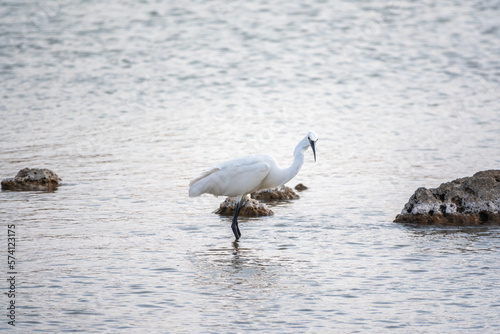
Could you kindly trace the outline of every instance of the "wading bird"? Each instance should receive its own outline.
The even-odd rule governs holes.
[[[239,229],[237,219],[240,211],[246,200],[247,195],[258,190],[274,188],[283,185],[297,175],[304,161],[304,152],[311,146],[315,160],[316,162],[315,144],[319,137],[313,132],[309,132],[296,146],[294,152],[294,160],[291,166],[287,168],[281,168],[273,157],[267,154],[261,154],[246,156],[225,162],[203,173],[189,183],[189,197],[195,197],[205,193],[212,194],[216,196],[223,196],[236,197],[236,207],[231,227],[237,241],[241,237],[241,233]]]

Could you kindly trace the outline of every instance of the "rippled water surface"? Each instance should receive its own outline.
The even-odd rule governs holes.
[[[357,332],[384,333],[391,329],[407,333],[499,332],[500,296],[500,230],[495,227],[473,228],[416,228],[391,222],[418,186],[435,187],[443,182],[500,166],[500,4],[496,1],[278,1],[109,2],[60,0],[0,3],[0,178],[11,177],[24,167],[50,167],[64,180],[56,192],[0,192],[2,268],[2,329],[7,328],[7,224],[16,225],[16,331],[20,332],[205,332]],[[291,164],[294,145],[311,129],[319,134],[316,164],[309,150],[302,170],[290,185],[302,182],[309,187],[298,200],[273,204],[274,217],[241,219],[242,240],[234,244],[229,218],[212,214],[223,198],[187,196],[189,180],[206,168],[241,155],[264,152],[273,154],[282,165]]]

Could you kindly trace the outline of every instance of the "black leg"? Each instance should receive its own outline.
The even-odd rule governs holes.
[[[246,200],[246,198],[242,196],[241,200],[236,203],[235,212],[232,222],[232,223],[231,227],[235,236],[235,237],[237,241],[241,236],[241,232],[240,232],[237,220],[239,214],[241,209],[244,204]]]
[[[236,241],[237,240],[240,238],[241,234],[238,227],[237,217],[238,217],[240,209],[239,204],[241,203],[237,202],[236,205],[235,210],[235,214],[234,214],[231,227],[235,236]]]
[[[242,208],[246,203],[247,199],[246,200],[246,196],[243,196],[240,201],[239,206],[238,215]],[[240,238],[241,236],[241,231],[240,233],[238,222],[236,225]]]

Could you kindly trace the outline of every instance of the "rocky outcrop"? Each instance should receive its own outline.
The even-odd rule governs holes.
[[[467,225],[500,224],[500,170],[489,170],[476,173],[471,177],[460,178],[453,181],[441,184],[438,188],[430,189],[423,188],[418,188],[406,204],[400,215],[395,218],[395,222],[408,223],[414,223],[428,225]]]
[[[242,208],[239,214],[240,217],[252,217],[273,215],[275,213],[264,204],[254,199],[249,198],[245,204]],[[236,204],[235,198],[227,197],[225,201],[221,203],[219,209],[213,212],[222,215],[234,215]]]
[[[1,182],[1,186],[2,190],[52,190],[56,189],[59,184],[60,180],[56,173],[48,169],[36,169],[25,168],[20,170],[17,175],[13,178],[9,178],[5,179]]]
[[[299,197],[292,188],[286,186],[282,186],[274,189],[268,189],[262,190],[252,193],[246,203],[240,211],[239,216],[253,217],[273,215],[274,213],[266,204],[258,202],[261,201],[269,202],[276,201],[297,199]],[[219,208],[213,213],[224,215],[234,215],[236,204],[235,198],[227,197],[224,202],[221,203]]]
[[[301,183],[300,183],[295,186],[295,190],[299,191],[303,191],[308,189],[308,187]]]
[[[296,194],[292,188],[285,186],[281,186],[274,189],[267,189],[261,190],[251,194],[251,198],[263,201],[287,200],[296,199],[300,196]]]

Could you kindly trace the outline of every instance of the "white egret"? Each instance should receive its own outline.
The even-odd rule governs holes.
[[[295,148],[294,153],[294,160],[291,166],[287,168],[281,168],[273,157],[267,154],[250,155],[225,162],[203,173],[189,183],[189,197],[195,197],[205,193],[212,194],[216,196],[223,196],[236,197],[236,207],[231,227],[237,241],[241,237],[241,233],[239,229],[237,219],[240,211],[246,200],[247,195],[258,190],[274,188],[283,185],[297,175],[304,161],[304,153],[310,146],[313,151],[314,159],[316,162],[315,144],[319,137],[313,132],[309,132],[298,144]]]

